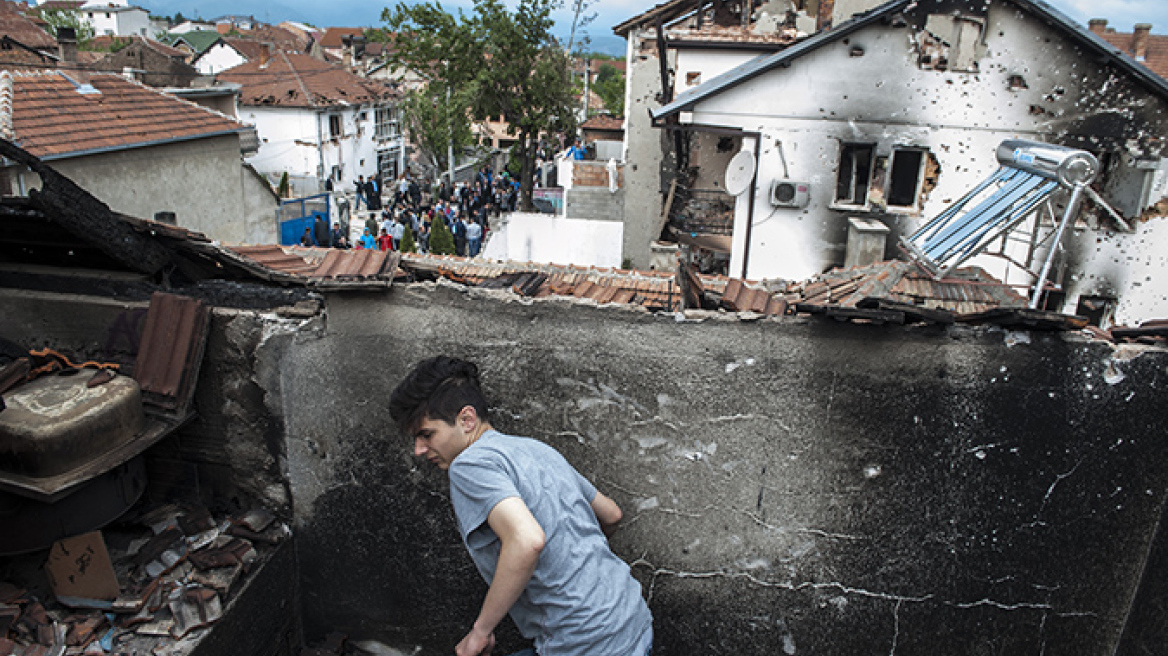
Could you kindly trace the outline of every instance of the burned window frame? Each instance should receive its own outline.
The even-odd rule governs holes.
[[[986,45],[987,21],[985,17],[960,14],[929,14],[928,20],[948,20],[956,24],[977,26],[977,33],[972,39],[966,40],[958,38],[956,43],[947,43],[937,29],[929,29],[928,23],[918,31],[915,39],[917,54],[917,67],[922,70],[932,70],[940,72],[967,73],[980,73],[979,59],[984,55]],[[959,28],[953,31],[959,36],[964,31]],[[970,50],[967,52],[962,46],[966,44]]]
[[[887,207],[902,210],[907,210],[915,212],[920,210],[920,199],[929,152],[928,148],[912,146],[895,146],[888,157],[887,169],[884,174],[884,196]],[[911,153],[918,158],[915,171],[913,188],[909,197],[912,202],[906,203],[895,202],[893,197],[898,154]]]
[[[329,139],[336,140],[342,138],[344,134],[343,117],[341,114],[329,114],[328,117]]]
[[[869,202],[876,159],[877,144],[873,142],[864,142],[840,141],[836,177],[836,182],[833,197],[832,206],[850,208],[866,208]],[[856,154],[863,149],[867,150],[866,158],[867,162],[866,170],[863,174],[865,182],[859,183],[856,178],[859,172]],[[845,169],[848,177],[846,188],[851,192],[846,198],[841,198],[841,192],[845,187]],[[862,198],[857,201],[855,195],[862,187],[863,191]]]

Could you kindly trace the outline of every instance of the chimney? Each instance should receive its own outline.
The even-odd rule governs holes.
[[[352,44],[353,60],[354,65],[360,65],[364,58],[366,45],[366,38],[362,35],[354,35],[351,40]]]
[[[352,44],[352,37],[349,35],[343,35],[341,39],[342,41],[342,64],[344,68],[349,69],[352,67],[353,59],[352,55],[353,51]]]
[[[57,39],[59,51],[59,56],[62,62],[72,64],[78,62],[78,44],[75,29],[71,27],[57,27]]]
[[[260,51],[259,58],[260,68],[263,68],[267,66],[271,58],[270,44],[266,43],[260,43]]]
[[[1102,18],[1094,18],[1089,20],[1088,24],[1090,31],[1098,35],[1103,35],[1106,31],[1108,19]]]
[[[1141,23],[1134,26],[1131,49],[1134,57],[1137,61],[1145,62],[1147,57],[1147,49],[1150,31],[1153,25],[1147,23]]]

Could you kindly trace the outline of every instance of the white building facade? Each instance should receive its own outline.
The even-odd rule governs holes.
[[[148,10],[122,3],[110,2],[90,2],[81,6],[78,10],[79,15],[91,25],[95,35],[120,36],[134,36],[153,37],[153,31]]]

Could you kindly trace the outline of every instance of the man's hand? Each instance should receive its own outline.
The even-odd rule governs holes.
[[[456,647],[456,656],[489,656],[495,645],[495,637],[493,632],[483,634],[472,628],[472,629],[462,640]]]

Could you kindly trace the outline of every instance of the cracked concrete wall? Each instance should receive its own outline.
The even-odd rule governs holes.
[[[645,32],[633,31],[628,35],[624,157],[624,191],[622,259],[634,268],[649,269],[652,262],[651,242],[660,236],[654,231],[659,228],[665,193],[668,188],[669,172],[673,165],[672,140],[666,133],[651,126],[648,111],[662,106],[662,85],[654,39],[647,39]]]
[[[329,296],[326,328],[315,333],[274,335],[258,351],[270,404],[284,418],[308,638],[336,630],[434,654],[448,653],[474,619],[485,589],[457,537],[445,475],[410,456],[410,442],[395,434],[385,404],[391,390],[415,361],[443,351],[479,362],[497,428],[549,442],[625,509],[625,521],[611,543],[642,583],[655,617],[657,654],[1064,654],[1153,653],[1167,638],[1154,610],[1164,604],[1164,539],[1153,540],[1168,494],[1163,435],[1168,352],[1087,342],[1074,335],[1005,332],[999,329],[882,327],[802,320],[744,322],[709,318],[701,322],[561,301],[520,301],[506,292],[467,291],[445,282],[396,286],[388,296]],[[511,629],[501,636],[500,652],[519,646]]]

